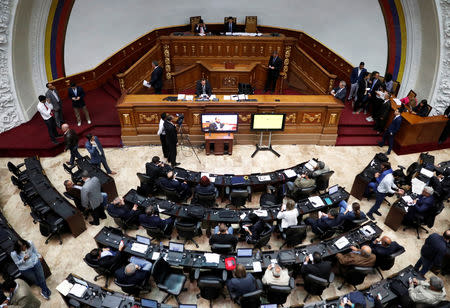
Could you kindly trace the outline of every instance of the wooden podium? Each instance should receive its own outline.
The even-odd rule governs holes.
[[[205,133],[205,145],[206,155],[210,155],[211,153],[211,148],[212,144],[214,147],[213,154],[216,155],[223,155],[225,151],[225,145],[229,146],[228,147],[227,152],[230,156],[232,153],[234,137],[233,133]]]

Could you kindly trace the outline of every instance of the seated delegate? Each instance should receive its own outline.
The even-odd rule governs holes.
[[[283,231],[289,227],[298,224],[298,220],[297,219],[299,215],[299,213],[296,207],[295,206],[295,202],[292,200],[288,200],[286,204],[282,206],[280,211],[279,211],[276,218],[281,220],[281,226],[283,230]]]
[[[305,219],[305,224],[311,226],[313,233],[320,235],[330,230],[335,227],[339,226],[343,221],[343,215],[339,214],[337,210],[333,208],[326,214],[319,212],[319,219],[314,219],[310,217]]]
[[[159,184],[162,188],[163,187],[170,189],[174,189],[183,199],[188,199],[192,194],[192,192],[186,181],[182,182],[179,182],[179,181],[175,179],[175,175],[173,171],[169,171],[168,173],[167,171],[167,176],[160,179]]]
[[[145,227],[154,227],[159,229],[163,231],[165,235],[170,235],[172,231],[173,225],[175,220],[174,216],[167,219],[161,219],[158,212],[156,207],[152,205],[149,205],[145,210],[145,214],[140,214],[139,217],[139,223]]]
[[[391,238],[387,236],[383,236],[380,240],[379,238],[370,243],[371,250],[372,248],[372,253],[376,255],[376,257],[386,257],[393,254],[402,249],[404,248],[396,242],[391,240]]]
[[[329,277],[331,272],[332,266],[331,262],[329,261],[323,261],[320,253],[316,251],[312,254],[313,259],[311,261],[308,255],[306,257],[303,264],[301,268],[301,272],[303,279],[309,274],[328,280]]]
[[[252,292],[256,290],[256,280],[251,273],[247,273],[245,268],[243,264],[238,264],[233,272],[234,274],[234,278],[232,278],[226,282],[227,287],[230,293],[232,298],[238,298],[243,295],[247,293]]]
[[[245,238],[248,244],[252,244],[256,243],[259,239],[261,234],[263,233],[265,226],[265,222],[259,217],[254,213],[250,213],[248,216],[251,223],[251,224],[244,225],[243,228],[246,238]]]
[[[113,202],[107,205],[106,208],[107,211],[110,216],[120,218],[127,223],[132,224],[137,224],[138,222],[138,217],[140,213],[138,209],[138,205],[134,204],[133,208],[129,209],[122,198],[118,197],[116,197],[113,201]]]
[[[288,182],[286,183],[290,194],[295,195],[298,191],[302,189],[309,188],[315,185],[315,179],[310,178],[310,173],[308,172],[304,172],[306,173],[300,174],[298,175],[294,182]]]
[[[193,201],[192,199],[191,203],[196,203],[197,201],[197,194],[208,195],[215,194],[216,190],[214,184],[212,184],[207,176],[202,176],[198,185],[195,187]]]
[[[420,217],[425,217],[433,208],[435,204],[433,195],[434,191],[432,187],[428,186],[425,186],[421,194],[418,198],[414,200],[414,206],[408,208],[408,211],[404,217],[403,224],[408,225],[412,224]]]
[[[204,78],[196,82],[196,92],[195,94],[200,97],[201,96],[205,96],[210,97],[212,94],[212,89],[209,82],[205,79]]]
[[[227,227],[225,223],[220,223],[219,225],[215,227],[214,232],[214,233],[210,238],[209,243],[212,247],[213,244],[229,244],[233,246],[234,247],[236,247],[238,241],[236,237],[233,234],[233,228],[231,227]]]
[[[345,254],[339,253],[336,254],[336,257],[340,266],[351,266],[372,267],[375,265],[376,257],[372,252],[371,248],[367,245],[363,245],[360,250],[353,246],[350,246],[351,251]]]
[[[119,266],[121,259],[122,261],[123,256],[122,252],[125,246],[123,241],[120,241],[119,247],[117,251],[112,250],[107,247],[101,249],[97,248],[90,251],[85,257],[88,262],[92,264],[98,265],[102,268],[113,270]]]
[[[280,265],[276,264],[270,264],[266,270],[262,279],[262,283],[266,285],[288,286],[289,284],[290,277],[287,269],[286,268],[282,269]]]
[[[433,276],[429,278],[429,282],[425,281],[419,281],[415,278],[412,279],[409,286],[408,293],[410,298],[414,303],[419,304],[435,305],[446,299],[446,293],[443,282],[438,276]]]
[[[329,167],[327,167],[323,161],[318,161],[316,167],[315,166],[313,173],[312,171],[312,176],[313,178],[317,178],[318,177],[324,173],[328,172],[330,171]]]
[[[166,171],[168,166],[163,163],[158,156],[154,156],[151,162],[146,163],[146,174],[151,180],[155,182],[158,179],[166,176]]]
[[[343,215],[343,218],[348,221],[351,221],[358,220],[366,218],[366,217],[365,213],[360,210],[360,204],[357,202],[353,202],[351,208],[349,208],[349,207],[345,200],[342,200],[339,204],[339,213]]]
[[[418,115],[422,117],[427,117],[429,108],[428,107],[427,100],[423,99],[425,100],[421,100],[419,104],[412,108],[412,113],[416,115]]]
[[[115,272],[115,276],[118,282],[122,284],[139,285],[147,284],[151,274],[150,270],[152,265],[152,263],[143,259],[132,256],[130,259],[130,263],[125,266],[118,268]]]

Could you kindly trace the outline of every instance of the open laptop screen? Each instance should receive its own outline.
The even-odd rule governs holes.
[[[330,187],[328,191],[329,194],[331,195],[337,192],[338,190],[338,185],[333,185],[335,186]]]
[[[146,237],[138,235],[136,235],[136,239],[138,243],[147,244],[145,245],[150,245],[150,239]]]
[[[197,308],[197,305],[193,304],[181,304],[180,303],[179,308]]]
[[[141,299],[141,307],[150,308],[158,308],[158,302],[154,300],[146,299]]]
[[[173,242],[169,242],[169,251],[180,252],[184,252],[184,244],[180,243]]]
[[[251,257],[252,255],[252,249],[246,248],[240,248],[238,249],[237,250],[237,257]]]

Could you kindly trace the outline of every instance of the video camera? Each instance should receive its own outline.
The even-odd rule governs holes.
[[[183,123],[184,119],[184,114],[178,114],[177,112],[176,116],[179,118],[176,120],[176,122],[180,127]]]

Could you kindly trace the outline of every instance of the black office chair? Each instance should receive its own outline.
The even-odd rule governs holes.
[[[279,249],[282,249],[284,246],[293,247],[303,242],[307,235],[306,228],[308,227],[304,224],[300,224],[302,225],[297,225],[291,226],[284,230],[281,234],[282,239],[285,241],[281,246]]]
[[[417,238],[418,239],[420,239],[420,230],[424,230],[427,235],[430,232],[424,227],[425,225],[431,228],[433,227],[435,219],[435,217],[441,213],[444,208],[444,206],[443,202],[439,202],[434,205],[434,207],[427,212],[422,214],[416,213],[416,214],[413,221],[411,225],[408,225],[403,228],[403,232],[404,231],[409,228],[413,228],[416,230]]]
[[[151,240],[155,240],[159,243],[162,239],[170,239],[171,237],[171,235],[169,234],[165,234],[164,230],[161,229],[157,227],[145,225],[146,224],[142,224],[142,226],[146,231],[148,235],[153,239]]]
[[[266,287],[266,291],[267,299],[270,304],[274,304],[281,305],[285,304],[288,297],[295,286],[295,282],[294,278],[291,277],[289,281],[289,285],[287,286],[273,285],[267,285]]]
[[[316,190],[320,192],[325,190],[328,188],[329,184],[330,177],[334,174],[334,171],[329,171],[324,173],[323,173],[316,178]]]
[[[149,280],[145,280],[141,283],[143,284],[136,285],[138,284],[126,284],[118,282],[115,278],[114,283],[121,288],[121,290],[129,295],[132,295],[138,298],[141,293],[148,293],[150,290],[148,286],[146,285],[148,281]]]
[[[185,201],[187,198],[182,196],[177,190],[173,188],[169,188],[162,185],[160,185],[160,187],[167,200],[169,200],[178,203]]]
[[[398,250],[398,251],[387,256],[381,256],[377,255],[375,265],[376,269],[382,278],[383,279],[384,279],[383,275],[381,271],[381,270],[385,271],[391,269],[395,263],[395,258],[405,252],[405,250],[402,246],[402,248]]]
[[[82,182],[82,180],[81,176],[82,170],[78,170],[74,172],[73,169],[75,168],[76,164],[75,164],[72,166],[68,166],[67,164],[63,163],[63,167],[66,172],[71,176],[71,178],[74,183],[78,183]]]
[[[263,289],[262,282],[258,279],[256,280],[257,290],[247,293],[237,298],[233,297],[230,293],[230,297],[238,304],[242,307],[249,308],[259,308],[261,303],[260,297],[263,295]]]
[[[58,238],[60,246],[62,243],[61,233],[63,233],[66,228],[66,223],[63,218],[62,218],[51,212],[45,216],[41,221],[39,221],[40,228],[40,232],[42,235],[47,237],[45,243],[46,244],[48,244],[49,240],[55,236]]]
[[[175,227],[178,233],[177,239],[181,238],[180,237],[185,239],[185,244],[189,241],[193,242],[198,249],[199,247],[198,243],[193,239],[196,235],[197,236],[201,235],[201,221],[195,222],[197,221],[182,219],[178,218],[175,222]]]
[[[313,185],[313,186],[296,190],[295,192],[291,192],[290,195],[293,200],[297,202],[298,201],[302,199],[308,198],[315,190],[316,189],[316,185]]]
[[[340,227],[341,225],[332,228],[324,230],[323,230],[319,227],[315,227],[314,232],[315,236],[309,240],[312,244],[315,240],[319,240],[321,241],[329,238],[333,236]]]
[[[361,219],[349,220],[345,219],[342,225],[339,227],[337,231],[340,233],[344,233],[357,227],[358,227],[367,221],[367,218],[363,218]]]
[[[227,255],[232,254],[235,250],[236,247],[230,244],[220,244],[216,243],[211,246],[211,250],[214,254],[215,253],[223,255]]]
[[[26,172],[27,171],[21,171],[20,168],[25,165],[22,163],[17,166],[12,163],[13,162],[8,162],[7,165],[9,171],[15,175],[20,182],[24,182],[28,181],[28,176]]]
[[[331,272],[329,278],[327,279],[322,278],[314,275],[312,274],[308,274],[304,279],[304,288],[307,293],[306,297],[304,299],[304,303],[311,295],[314,296],[318,296],[322,300],[321,296],[324,290],[329,287],[330,283],[334,281],[335,276],[333,272]]]
[[[29,205],[32,212],[37,212],[35,213],[41,217],[42,217],[51,210],[51,209],[38,194],[33,197],[27,197],[24,191],[20,191],[19,195],[21,199],[25,206]]]
[[[225,295],[222,293],[225,281],[223,277],[226,279],[226,270],[224,275],[223,273],[221,278],[211,272],[203,272],[201,273],[199,269],[196,269],[194,276],[194,278],[197,282],[197,285],[200,290],[200,294],[197,294],[197,298],[201,297],[210,301],[210,308],[214,307],[213,306],[213,300],[218,298],[221,294],[225,299]]]
[[[264,231],[261,233],[259,239],[254,243],[254,247],[257,248],[268,247],[266,248],[271,249],[271,247],[268,243],[270,240],[273,230],[273,226],[271,226],[271,225],[267,223],[266,222]]]
[[[344,280],[342,284],[338,288],[338,290],[341,290],[343,286],[347,283],[353,286],[355,290],[357,290],[356,286],[363,283],[367,275],[373,273],[375,268],[371,267],[367,267],[351,266],[346,268],[343,275]]]
[[[130,219],[125,219],[119,216],[113,215],[109,212],[107,213],[112,217],[114,221],[121,229],[126,230],[137,230],[139,227],[140,226],[135,223],[130,221]]]
[[[81,307],[81,304],[76,300],[72,298],[70,298],[68,303],[69,307],[70,308],[77,308]]]
[[[137,189],[137,193],[140,195],[144,196],[148,196],[157,193],[158,189],[157,185],[155,184],[154,180],[145,174],[141,173],[137,173],[137,176],[140,182],[140,184]]]
[[[169,263],[164,260],[163,258],[159,258],[155,263],[152,268],[152,275],[155,282],[159,289],[164,292],[168,293],[161,303],[165,303],[170,296],[174,296],[178,304],[181,304],[178,297],[181,292],[185,290],[184,285],[186,281],[186,277],[178,271],[170,267]]]
[[[213,193],[207,194],[195,193],[193,198],[191,202],[191,204],[196,204],[201,205],[208,208],[217,206],[216,200],[218,196],[218,191],[216,188],[215,191]]]
[[[95,270],[97,274],[94,278],[94,281],[97,281],[100,277],[104,277],[105,278],[105,282],[104,287],[108,289],[109,281],[110,277],[113,277],[114,275],[115,268],[111,269],[102,267],[96,263],[92,262],[88,257],[84,257],[86,258],[82,258],[87,265]]]
[[[11,177],[11,182],[22,191],[24,191],[27,197],[32,197],[36,195],[37,193],[32,183],[28,182],[22,183],[24,182],[19,181],[17,177],[13,175]]]
[[[229,204],[225,206],[228,207],[232,205],[238,208],[240,207],[245,208],[246,201],[250,198],[251,198],[251,188],[252,187],[248,186],[244,189],[245,188],[231,188],[227,186],[226,188],[226,192],[225,193],[229,196],[230,204]]]

